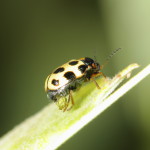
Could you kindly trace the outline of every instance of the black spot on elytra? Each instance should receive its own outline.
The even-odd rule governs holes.
[[[52,73],[56,74],[60,72],[63,72],[65,70],[63,69],[65,68],[61,67],[57,69]]]
[[[81,65],[77,68],[82,72],[80,73],[84,73],[87,67],[86,65]]]
[[[77,64],[79,62],[77,61],[73,61],[69,62],[69,66],[70,64],[72,66]]]
[[[51,83],[56,86],[60,85],[59,84],[59,80],[53,79]]]
[[[68,73],[67,71],[64,75],[64,77],[68,79],[69,80],[75,79],[76,77],[74,73],[70,71]]]

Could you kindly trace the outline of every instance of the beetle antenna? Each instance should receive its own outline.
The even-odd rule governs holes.
[[[94,59],[97,63],[97,59],[96,56],[97,52],[98,51],[94,50]]]
[[[99,69],[103,69],[104,66],[107,65],[110,60],[117,52],[121,50],[121,48],[116,48],[118,49],[113,50],[110,54],[106,59],[104,64],[100,66],[102,67]]]
[[[96,56],[94,56],[94,60],[97,62]]]

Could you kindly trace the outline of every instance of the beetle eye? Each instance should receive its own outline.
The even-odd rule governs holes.
[[[96,66],[97,70],[100,70],[100,64],[98,63],[96,63]]]

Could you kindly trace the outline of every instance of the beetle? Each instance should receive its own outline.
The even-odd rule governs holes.
[[[97,82],[93,79],[97,76],[101,75],[106,76],[101,72],[100,71],[100,64],[94,60],[88,57],[84,57],[76,60],[71,60],[63,65],[54,70],[47,78],[45,82],[45,90],[47,94],[48,98],[52,99],[55,102],[60,101],[58,100],[62,97],[67,97],[65,96],[69,95],[69,97],[66,101],[65,106],[62,108],[65,112],[70,102],[71,101],[73,107],[74,103],[73,97],[72,95],[72,91],[77,91],[75,90],[83,84],[81,83],[92,80],[96,85],[99,90],[100,88]]]
[[[100,89],[99,85],[98,84],[95,80],[94,78],[98,76],[102,75],[105,77],[106,77],[101,71],[104,65],[100,65],[97,61],[91,58],[87,57],[83,57],[83,58],[71,60],[63,65],[54,70],[46,79],[45,84],[45,92],[47,93],[47,97],[51,99],[55,102],[57,102],[59,109],[61,109],[64,111],[69,110],[68,107],[71,101],[72,106],[71,107],[74,105],[74,101],[73,99],[72,92],[77,90],[81,86],[83,82],[91,81],[92,80],[95,84],[98,89]],[[112,52],[106,60],[105,65],[109,62],[110,58],[119,50],[122,48],[118,48]],[[63,105],[60,104],[59,101],[61,97],[65,98]],[[68,98],[66,97],[69,96]]]

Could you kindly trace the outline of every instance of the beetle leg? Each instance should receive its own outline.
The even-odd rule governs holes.
[[[64,113],[66,110],[69,111],[71,109],[74,104],[74,102],[72,94],[72,90],[69,90],[69,96],[66,103],[64,108],[63,111]],[[69,109],[68,107],[71,100],[72,105],[71,105]]]
[[[101,89],[99,85],[94,78],[91,78],[91,79],[95,84],[98,89]]]
[[[68,101],[65,105],[64,109],[63,110],[64,113],[66,111],[68,106]]]
[[[99,85],[94,78],[101,75],[105,78],[107,77],[102,73],[104,72],[97,72],[99,73],[92,74],[91,79],[95,84],[98,89],[101,89]]]
[[[70,99],[71,97],[72,107],[74,104],[74,100],[72,94],[72,90],[70,90]]]
[[[91,78],[100,76],[101,75],[105,78],[106,78],[105,74],[103,72],[99,72],[97,73],[93,73],[91,77]]]
[[[69,93],[69,99],[68,104],[71,100],[72,106],[71,104],[70,108],[67,109],[68,112],[73,106],[74,104],[74,102],[72,94],[72,90],[70,90]]]

